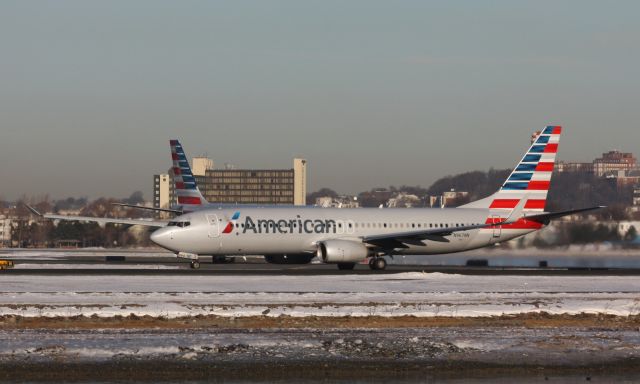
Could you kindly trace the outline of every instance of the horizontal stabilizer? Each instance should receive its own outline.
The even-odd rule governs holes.
[[[539,214],[525,217],[526,220],[538,222],[546,225],[552,220],[562,217],[594,210],[606,208],[606,206],[597,206],[595,207],[583,208],[574,210],[570,210],[554,212]]]

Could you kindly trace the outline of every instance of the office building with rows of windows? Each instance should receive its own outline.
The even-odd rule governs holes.
[[[201,192],[209,202],[248,204],[270,204],[305,205],[306,183],[303,181],[306,161],[302,159],[294,159],[294,169],[268,169],[264,170],[248,169],[215,169],[207,170],[204,176],[195,176]]]
[[[306,187],[307,183],[306,168],[307,163],[305,159],[296,158],[293,162],[293,168],[287,169],[214,169],[212,160],[204,158],[194,158],[192,168],[198,187],[207,201],[211,203],[274,205],[306,205]],[[154,194],[157,201],[164,201],[161,196],[167,196],[172,205],[177,204],[173,191],[173,180],[167,186],[157,182],[162,178],[157,177],[154,186]],[[172,170],[167,175],[172,178]]]

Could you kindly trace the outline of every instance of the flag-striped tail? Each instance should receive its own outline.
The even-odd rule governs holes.
[[[531,146],[498,191],[489,197],[461,206],[467,208],[490,208],[490,216],[486,223],[496,223],[498,219],[508,217],[510,212],[515,208],[522,199],[527,199],[522,212],[526,216],[544,212],[547,196],[556,159],[559,141],[562,129],[560,126],[548,126],[536,135]],[[540,226],[540,223],[528,223],[527,226]],[[515,223],[516,228],[524,224]]]
[[[178,140],[170,140],[170,144],[173,166],[172,170],[174,174],[174,186],[178,205],[182,206],[184,211],[189,211],[200,207],[208,203],[201,193],[198,187],[190,166],[182,146]]]

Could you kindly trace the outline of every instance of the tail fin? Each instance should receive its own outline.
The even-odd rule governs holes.
[[[554,166],[561,132],[561,126],[548,126],[536,136],[532,145],[499,190],[491,196],[462,206],[466,208],[488,208],[497,212],[503,211],[508,212],[514,209],[523,198],[527,200],[523,209],[524,213],[543,212],[545,207],[547,195]]]
[[[175,190],[177,198],[177,203],[182,206],[184,211],[188,211],[188,208],[193,208],[208,204],[207,200],[202,195],[198,187],[194,176],[182,146],[178,140],[170,140],[170,145],[173,164],[173,169],[175,186]]]

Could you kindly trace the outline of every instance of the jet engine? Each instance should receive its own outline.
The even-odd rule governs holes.
[[[317,256],[325,263],[354,263],[362,260],[371,255],[372,253],[364,244],[353,241],[345,240],[328,240],[319,243],[317,252]]]

